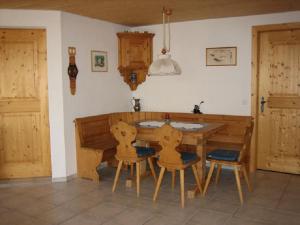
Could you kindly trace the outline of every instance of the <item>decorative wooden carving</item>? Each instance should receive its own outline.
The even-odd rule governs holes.
[[[74,95],[75,95],[76,91],[76,79],[78,72],[78,70],[75,62],[76,48],[74,47],[70,47],[68,48],[69,58],[69,62],[68,73],[70,80],[70,86],[71,94]]]
[[[124,32],[120,33],[116,33],[119,39],[119,66],[118,68],[125,82],[129,85],[131,90],[136,90],[138,85],[145,81],[146,77],[148,73],[148,68],[152,62],[152,42],[154,34],[146,32],[142,33],[136,32]]]

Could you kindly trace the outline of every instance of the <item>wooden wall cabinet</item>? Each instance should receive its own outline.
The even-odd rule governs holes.
[[[146,32],[142,33],[136,32],[124,32],[120,33],[117,33],[119,45],[119,64],[118,68],[125,82],[129,85],[131,90],[136,90],[138,85],[145,81],[149,66],[152,62],[152,42],[154,34]]]

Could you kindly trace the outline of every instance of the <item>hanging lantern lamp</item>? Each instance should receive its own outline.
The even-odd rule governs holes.
[[[181,70],[178,63],[175,60],[171,59],[170,48],[170,41],[171,37],[170,26],[170,17],[172,13],[172,10],[170,9],[163,8],[163,13],[162,11],[163,19],[163,47],[161,51],[161,53],[155,61],[151,64],[149,68],[148,73],[149,76],[158,75],[177,75],[181,74]],[[167,16],[167,24],[166,24],[165,20]],[[168,36],[168,38],[165,37]],[[168,30],[167,32],[165,31]]]

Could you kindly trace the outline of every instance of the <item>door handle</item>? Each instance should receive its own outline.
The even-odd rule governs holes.
[[[261,98],[260,105],[261,103],[261,107],[259,108],[261,108],[261,112],[264,112],[264,105],[267,101],[266,102],[263,95]]]

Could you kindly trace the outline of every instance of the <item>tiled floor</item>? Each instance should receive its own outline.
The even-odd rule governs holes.
[[[14,185],[7,187],[0,186],[0,225],[50,225],[54,224],[71,225],[121,225],[125,224],[132,225],[227,225],[261,225],[265,224],[280,225],[300,225],[300,176],[269,172],[258,171],[253,180],[254,191],[250,194],[243,185],[245,200],[244,206],[240,205],[233,175],[231,171],[223,171],[219,185],[212,184],[206,197],[198,196],[192,200],[187,200],[185,209],[180,208],[178,181],[175,191],[171,191],[169,173],[165,178],[157,203],[152,202],[154,186],[152,177],[143,178],[141,188],[141,197],[137,199],[135,188],[125,188],[125,181],[126,174],[124,174],[118,185],[115,193],[111,193],[112,182],[115,170],[109,169],[103,169],[103,179],[100,185],[87,180],[75,179],[66,183],[52,183],[45,181]],[[186,174],[186,190],[192,187],[193,181],[192,172],[188,170]]]

